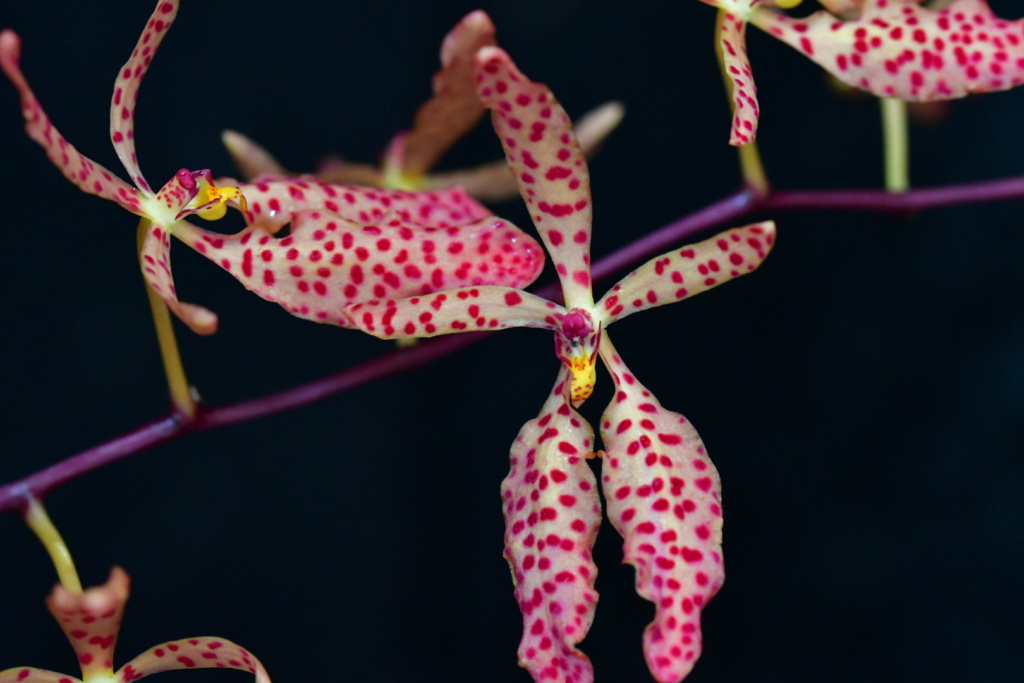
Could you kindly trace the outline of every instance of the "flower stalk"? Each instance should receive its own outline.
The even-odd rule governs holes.
[[[29,527],[41,541],[54,564],[61,584],[70,594],[81,594],[83,590],[76,568],[67,546],[59,532],[50,519],[42,503],[36,497],[30,497],[24,512],[24,520]]]
[[[197,406],[193,390],[187,379],[169,310],[162,297],[146,281],[145,286],[153,319],[162,361],[168,385],[169,393],[174,412],[187,422],[193,421],[196,416]],[[145,217],[140,220],[137,233],[137,243],[140,261],[142,258],[143,246],[151,221]]]
[[[909,142],[907,112],[907,104],[902,99],[884,97],[880,99],[885,166],[885,188],[892,193],[903,193],[909,189]]]

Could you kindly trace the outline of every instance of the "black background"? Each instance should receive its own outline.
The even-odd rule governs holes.
[[[667,407],[685,413],[701,432],[725,482],[727,584],[704,613],[705,652],[689,681],[1016,681],[1022,669],[1024,534],[1024,235],[1017,201],[920,213],[911,220],[850,212],[778,213],[778,248],[759,272],[679,305],[653,310],[615,325],[612,335],[626,361]],[[557,371],[550,338],[538,330],[511,330],[427,368],[275,417],[201,434],[144,453],[69,483],[46,500],[87,584],[102,583],[111,564],[124,565],[135,581],[116,663],[166,639],[215,634],[240,642],[260,656],[276,681],[527,681],[514,660],[520,621],[504,559],[498,485],[507,471],[507,450],[523,421],[536,415]],[[627,104],[627,118],[592,165],[596,257],[730,192],[739,181],[712,44],[713,10],[696,1],[522,0],[355,3],[186,0],[142,88],[136,122],[140,163],[151,184],[160,185],[181,166],[235,173],[217,135],[228,126],[260,140],[290,167],[307,171],[327,151],[370,162],[427,96],[441,38],[462,15],[480,5],[492,15],[502,44],[531,78],[548,83],[573,116],[611,98]],[[161,368],[135,257],[134,219],[112,203],[75,191],[22,133],[17,96],[5,83],[0,88],[3,332],[0,481],[14,480],[153,419],[167,409]],[[221,315],[221,331],[210,339],[179,333],[190,378],[215,405],[277,391],[350,366],[391,347],[356,333],[293,319],[178,244],[173,253],[181,298],[206,305]],[[3,4],[0,21],[23,35],[23,68],[55,124],[84,154],[121,173],[106,132],[111,85],[152,9],[142,0]],[[752,29],[749,42],[762,105],[760,143],[769,175],[777,187],[875,187],[882,181],[877,103],[837,98],[816,66]],[[912,129],[913,181],[924,186],[1022,173],[1024,91],[958,101],[942,126]],[[42,605],[55,576],[42,549],[16,516],[0,517],[0,668],[27,664],[75,673],[73,654]],[[601,603],[584,645],[602,681],[648,681],[639,639],[653,609],[632,593],[633,569],[620,565],[620,540],[609,526],[597,540]],[[446,168],[485,161],[501,154],[490,128],[484,124],[447,158]],[[611,392],[606,375],[583,413],[595,422]],[[524,227],[530,223],[518,200],[495,209]],[[244,674],[190,672],[185,678],[248,681]],[[1020,9],[1007,0],[993,5],[1004,17]]]

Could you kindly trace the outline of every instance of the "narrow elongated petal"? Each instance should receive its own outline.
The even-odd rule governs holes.
[[[140,85],[161,41],[175,19],[178,9],[178,0],[157,0],[157,4],[142,33],[129,59],[122,68],[115,82],[110,111],[110,136],[119,158],[138,188],[147,193],[152,191],[140,171],[136,156],[134,137],[134,111]]]
[[[81,683],[80,679],[57,672],[29,667],[19,667],[0,671],[0,683]]]
[[[682,415],[665,410],[651,393],[630,374],[605,334],[600,353],[615,381],[616,395],[601,419],[601,437],[606,450],[602,468],[602,483],[610,521],[624,539],[624,561],[635,566],[637,592],[656,605],[656,617],[644,632],[644,651],[651,673],[659,683],[675,683],[686,677],[701,653],[700,614],[724,581],[721,547],[722,518],[719,477],[695,429]]]
[[[423,189],[445,188],[455,186],[461,186],[472,196],[482,201],[506,201],[516,196],[518,189],[516,177],[510,169],[506,159],[473,168],[446,172],[437,172],[425,177],[423,181]],[[619,102],[609,102],[587,113],[574,124],[575,133],[584,156],[589,160],[597,152],[603,142],[620,123],[625,113],[624,107]]]
[[[20,39],[12,30],[5,30],[0,33],[0,66],[16,88],[20,96],[23,114],[26,121],[26,131],[30,138],[43,147],[48,157],[68,179],[81,190],[116,202],[126,209],[138,214],[140,200],[139,191],[114,175],[106,168],[83,155],[60,134],[38,102],[20,68]]]
[[[318,322],[349,326],[344,307],[355,302],[427,295],[438,291],[479,284],[500,285],[511,288],[526,286],[539,275],[544,261],[540,245],[509,223],[492,216],[456,227],[426,228],[394,218],[376,225],[359,224],[329,211],[299,211],[293,218],[290,235],[279,239],[259,223],[233,236],[213,233],[183,221],[174,224],[174,234],[265,299],[279,303],[292,314]]]
[[[170,255],[170,236],[166,227],[157,223],[151,223],[145,235],[140,255],[142,271],[147,284],[156,292],[174,314],[196,333],[206,335],[216,332],[218,322],[216,314],[207,309],[193,304],[183,303],[178,300],[171,270]]]
[[[434,97],[422,105],[416,114],[413,127],[404,141],[401,174],[409,176],[419,176],[433,168],[444,153],[479,121],[484,111],[476,94],[473,76],[473,57],[481,47],[495,45],[495,27],[484,11],[477,10],[464,17],[443,40],[441,51],[442,69],[433,76]]]
[[[50,611],[71,643],[82,668],[83,678],[113,672],[113,655],[124,609],[128,597],[129,581],[128,575],[119,567],[114,567],[106,584],[88,589],[81,593],[72,593],[59,584],[53,589],[46,602]]]
[[[343,312],[352,326],[381,339],[393,339],[413,337],[427,337],[460,332],[486,331],[516,327],[539,327],[554,330],[566,312],[561,306],[521,290],[505,287],[480,286],[444,291],[427,296],[418,296],[397,300],[376,300],[354,303],[344,307]]]
[[[597,305],[603,324],[607,325],[638,311],[682,300],[755,270],[767,256],[774,244],[775,236],[775,224],[770,220],[726,231],[704,241],[655,257],[625,277],[610,290]]]
[[[746,19],[734,11],[725,11],[720,19],[719,47],[722,51],[725,73],[730,83],[730,94],[732,99],[733,117],[729,141],[731,145],[742,146],[754,140],[756,133],[759,116],[759,108],[753,76],[747,52],[745,36],[746,28]]]
[[[246,223],[258,223],[273,232],[284,226],[300,211],[326,209],[351,221],[367,224],[394,219],[420,226],[443,228],[457,226],[490,216],[491,212],[458,187],[430,192],[411,192],[322,183],[311,179],[286,179],[263,182],[243,183],[238,186],[247,200]],[[231,179],[220,179],[217,184],[233,185]]]
[[[931,101],[957,98],[970,94],[1008,89],[1024,83],[1024,20],[1006,21],[995,16],[985,0],[958,0],[942,11],[935,11],[919,5],[917,0],[868,0],[857,18],[841,22],[827,12],[821,11],[802,19],[793,19],[771,11],[757,11],[750,17],[753,23],[803,53],[841,81],[883,97],[893,97],[908,101]]]
[[[525,423],[510,451],[511,469],[501,488],[506,529],[504,554],[509,563],[515,584],[515,595],[523,615],[523,634],[518,653],[520,666],[528,669],[535,681],[590,683],[594,677],[589,659],[575,647],[590,629],[598,596],[594,588],[597,570],[591,554],[600,524],[600,508],[595,478],[585,459],[593,450],[593,430],[571,406],[568,395],[568,371],[562,367],[556,385],[537,418]]]
[[[220,137],[236,165],[246,179],[251,179],[264,174],[268,174],[283,177],[289,175],[283,166],[263,147],[243,134],[230,130],[225,130]]]
[[[270,679],[260,661],[245,649],[225,639],[213,637],[200,637],[167,642],[149,649],[126,664],[117,673],[114,679],[116,683],[131,683],[148,675],[170,670],[200,668],[227,668],[247,671],[256,674],[256,683],[270,683]]]
[[[573,133],[570,120],[549,89],[526,78],[502,49],[487,47],[478,52],[476,77],[478,93],[484,105],[493,111],[492,120],[531,216],[553,260],[562,285],[567,308],[589,308],[593,305],[590,274],[590,243],[592,212],[588,167]]]

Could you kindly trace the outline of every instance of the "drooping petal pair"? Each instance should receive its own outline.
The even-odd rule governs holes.
[[[516,196],[515,182],[504,160],[465,170],[432,172],[444,154],[478,122],[485,111],[477,95],[473,78],[474,56],[483,47],[496,45],[494,26],[487,14],[478,10],[464,17],[443,40],[440,57],[441,68],[432,79],[434,96],[416,111],[411,130],[398,133],[388,146],[381,169],[370,165],[348,163],[335,159],[324,165],[317,173],[317,181],[353,184],[402,190],[438,190],[458,186],[480,200],[504,200]],[[267,150],[240,133],[227,130],[223,140],[244,175],[256,179],[294,175],[285,170]],[[591,155],[622,119],[623,107],[615,102],[604,105],[584,116],[576,126],[585,155]]]
[[[594,450],[592,429],[575,410],[592,392],[597,357],[603,358],[616,384],[616,396],[602,420],[602,439],[607,449],[601,478],[610,516],[624,538],[626,560],[636,566],[638,592],[658,605],[656,618],[644,636],[645,652],[652,673],[658,681],[680,681],[692,667],[700,651],[699,612],[723,582],[719,481],[696,433],[681,415],[669,412],[630,374],[613,348],[604,328],[632,313],[688,297],[756,269],[772,248],[775,225],[765,222],[731,230],[697,244],[658,256],[628,275],[595,305],[590,271],[591,200],[588,171],[568,118],[547,87],[525,78],[503,50],[482,48],[476,56],[477,90],[492,119],[521,192],[562,283],[565,306],[510,287],[472,287],[440,292],[424,297],[377,299],[353,304],[344,309],[353,325],[379,337],[428,336],[471,330],[518,326],[546,328],[555,332],[556,353],[562,364],[556,384],[538,418],[525,424],[511,451],[511,470],[502,487],[506,524],[506,548],[525,625],[518,658],[536,680],[593,681],[591,663],[576,647],[589,628],[596,598],[591,554],[599,514],[586,457]]]
[[[948,100],[974,94],[1008,89],[1024,83],[1024,20],[1008,21],[996,17],[985,0],[953,0],[931,6],[919,0],[821,0],[826,8],[803,18],[790,18],[772,7],[791,7],[799,3],[783,0],[701,0],[722,10],[719,38],[726,74],[730,82],[734,113],[730,144],[745,145],[755,138],[759,113],[753,77],[746,51],[744,28],[750,22],[808,56],[838,80],[881,97],[892,97],[911,102]]]
[[[131,660],[115,672],[113,668],[113,655],[128,594],[129,580],[124,570],[114,567],[106,584],[88,589],[81,593],[73,593],[58,584],[47,599],[47,605],[74,649],[82,671],[81,679],[55,672],[27,667],[19,667],[0,671],[0,683],[130,683],[151,674],[170,670],[196,668],[227,668],[243,670],[255,674],[257,683],[270,683],[269,677],[260,661],[243,648],[227,640],[214,637],[191,638],[172,641],[153,647]]]

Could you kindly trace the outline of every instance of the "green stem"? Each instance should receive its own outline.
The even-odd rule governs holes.
[[[35,497],[29,499],[24,515],[25,522],[43,544],[55,566],[60,582],[69,592],[79,594],[83,592],[81,583],[69,551],[63,539],[50,519],[43,506]]]
[[[147,283],[146,290],[150,304],[160,350],[173,407],[178,414],[188,421],[192,421],[196,417],[197,405],[191,387],[186,377],[169,310],[163,300]],[[148,218],[141,218],[137,233],[137,243],[140,260],[144,241],[150,222]]]
[[[893,98],[881,98],[881,104],[885,162],[885,186],[888,191],[894,193],[903,193],[909,189],[909,146],[906,102]]]

